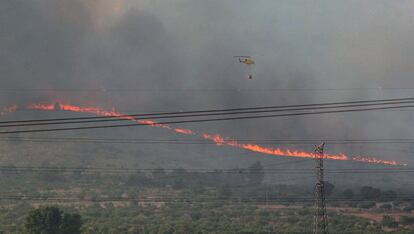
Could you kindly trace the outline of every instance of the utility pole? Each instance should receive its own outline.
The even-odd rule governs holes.
[[[323,169],[324,147],[325,143],[324,142],[318,146],[316,146],[315,151],[315,159],[316,165],[315,169],[316,175],[315,198],[315,210],[314,219],[313,234],[328,234],[328,224],[326,207],[325,203],[324,184],[324,173]]]

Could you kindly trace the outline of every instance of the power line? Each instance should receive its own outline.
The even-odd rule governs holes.
[[[405,104],[409,104],[414,103],[414,100],[410,101],[399,102],[381,103],[373,103],[359,104],[349,105],[323,106],[319,107],[299,108],[294,108],[269,110],[270,108],[266,107],[267,110],[242,111],[230,112],[224,112],[214,113],[192,114],[182,114],[178,115],[176,114],[170,115],[166,115],[156,114],[152,117],[150,114],[146,114],[147,117],[143,117],[137,118],[134,116],[129,115],[124,117],[119,117],[113,120],[113,117],[102,119],[96,120],[68,121],[63,121],[59,122],[53,121],[38,123],[28,123],[8,124],[0,125],[0,128],[14,127],[35,126],[51,125],[74,124],[79,124],[90,123],[103,122],[126,121],[136,120],[137,121],[141,120],[156,119],[161,119],[170,118],[168,119],[179,118],[197,117],[216,116],[250,114],[267,113],[293,111],[315,110],[326,109],[349,108],[354,107],[375,106],[386,105]],[[206,111],[200,111],[203,112],[208,112]],[[215,110],[211,112],[216,112]]]
[[[267,202],[276,203],[302,203],[315,201],[313,197],[285,197],[275,198],[271,197],[267,198],[259,197],[249,197],[245,198],[239,197],[225,198],[211,197],[203,197],[199,198],[189,197],[142,197],[138,198],[116,197],[87,198],[68,196],[59,196],[25,195],[0,195],[0,200],[25,201],[33,201],[56,202],[144,202],[153,203],[157,202],[172,203],[199,203],[222,202],[242,203],[249,204],[263,203]],[[377,201],[380,199],[395,199],[395,196],[390,196],[386,197],[382,197],[378,199],[354,199],[334,198],[326,199],[327,202],[348,202]],[[406,201],[414,201],[414,196],[407,196],[405,197],[396,197],[399,199]]]
[[[154,124],[155,125],[170,124],[189,123],[212,122],[217,121],[236,120],[240,120],[264,118],[278,117],[297,116],[309,115],[326,114],[339,113],[364,111],[375,110],[394,109],[410,107],[414,107],[414,105],[406,105],[402,106],[377,107],[369,108],[365,108],[342,110],[323,111],[315,112],[316,111],[310,112],[288,113],[284,114],[262,115],[250,116],[233,117],[205,119],[188,120],[172,121],[159,122]],[[151,124],[134,123],[136,124],[103,125],[91,126],[78,127],[56,128],[40,129],[18,130],[10,131],[6,131],[0,132],[0,134],[30,133],[39,132],[69,131],[72,130],[98,129],[103,128],[129,127],[136,126],[147,126]]]
[[[140,173],[163,174],[186,175],[193,175],[198,174],[202,175],[217,174],[258,174],[262,173],[267,174],[312,174],[315,170],[307,168],[277,168],[257,170],[246,168],[225,169],[199,168],[195,169],[171,168],[114,168],[92,167],[52,167],[8,166],[0,166],[0,172],[27,172],[31,173],[42,172],[71,173],[114,173],[125,174]],[[353,173],[351,174],[360,173],[376,174],[379,173],[414,173],[414,168],[343,168],[341,169],[328,169],[324,172],[334,174]]]
[[[44,143],[109,143],[132,144],[163,144],[204,145],[217,145],[213,142],[208,142],[203,139],[172,139],[128,138],[95,138],[73,137],[7,137],[0,137],[0,141],[7,142],[21,142]],[[357,139],[353,140],[345,139],[329,139],[324,141],[332,145],[366,144],[410,144],[414,143],[414,139],[410,138],[398,138],[394,139]],[[232,141],[262,144],[269,144],[273,145],[278,143],[283,144],[308,145],[312,145],[323,140],[324,139],[231,139]]]
[[[359,101],[337,102],[310,104],[289,105],[269,106],[242,108],[220,109],[201,110],[193,111],[167,112],[153,113],[123,115],[107,116],[83,117],[65,118],[43,119],[28,120],[8,121],[1,121],[0,124],[10,124],[17,123],[38,122],[58,121],[75,120],[89,120],[117,118],[132,117],[149,117],[154,118],[158,116],[171,115],[197,114],[204,113],[224,112],[245,111],[255,110],[257,111],[261,110],[278,109],[287,109],[283,111],[288,111],[292,108],[318,107],[338,105],[350,105],[351,108],[352,105],[359,104],[383,105],[392,104],[398,104],[409,103],[414,102],[414,98],[399,98],[397,99],[387,99],[367,100]],[[302,109],[296,109],[299,110],[304,110]]]
[[[117,112],[122,113],[137,113],[135,114],[142,113],[158,113],[166,111],[171,112],[176,111],[176,109],[169,108],[161,109],[136,109],[138,108],[130,109],[125,109],[121,108],[123,109],[116,109]],[[41,110],[37,109],[18,109],[13,112],[9,112],[6,110],[7,113],[11,113],[28,112],[38,112]],[[384,110],[385,113],[390,112],[388,113],[397,112],[414,112],[414,109],[405,109],[401,110]]]
[[[101,93],[110,92],[261,92],[284,91],[347,91],[370,90],[374,91],[413,90],[414,88],[410,87],[346,87],[342,88],[136,88],[114,89],[107,89],[103,88],[99,89],[95,88],[87,88],[83,89],[75,88],[67,88],[45,89],[0,89],[0,92],[44,92],[48,91],[63,92],[103,92]]]

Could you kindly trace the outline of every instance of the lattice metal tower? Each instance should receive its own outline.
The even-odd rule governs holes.
[[[315,159],[316,165],[315,169],[316,175],[316,180],[317,178],[315,189],[315,210],[314,221],[313,234],[328,234],[328,223],[326,207],[325,203],[324,184],[324,175],[323,162],[324,154],[323,152],[325,143],[323,143],[318,146],[316,146],[315,151],[315,155],[316,155]]]

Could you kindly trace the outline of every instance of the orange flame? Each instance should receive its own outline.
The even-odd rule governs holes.
[[[377,159],[372,157],[366,157],[356,156],[351,159],[354,161],[361,162],[374,163],[378,164],[395,165],[400,165],[407,166],[407,164],[403,164],[396,162],[398,161],[393,161]]]
[[[58,103],[56,104],[34,104],[29,106],[29,109],[42,110],[56,110],[56,109],[75,112],[90,113],[100,116],[111,116],[129,120],[150,126],[163,128],[174,131],[177,133],[187,135],[194,135],[213,142],[219,146],[228,146],[238,148],[269,155],[288,157],[313,158],[319,157],[316,153],[290,149],[286,149],[266,147],[255,144],[245,143],[240,143],[235,140],[228,139],[218,134],[212,135],[204,133],[198,133],[190,129],[176,128],[172,128],[171,126],[164,124],[160,124],[151,120],[140,120],[135,118],[135,117],[122,114],[114,109],[110,112],[100,108],[90,107],[83,107]],[[407,165],[390,160],[377,159],[373,157],[361,157],[363,156],[350,157],[342,153],[337,154],[324,154],[323,157],[332,160],[342,160],[340,161],[350,160],[360,162],[390,165]]]
[[[175,128],[174,131],[181,134],[190,135],[196,135],[196,133],[191,130],[187,129]]]
[[[288,149],[284,150],[279,148],[275,148],[265,147],[259,145],[253,144],[241,144],[234,140],[225,140],[222,136],[218,135],[214,135],[202,134],[203,138],[214,142],[218,145],[223,145],[235,147],[244,149],[265,154],[290,157],[314,158],[318,157],[315,153],[311,153],[303,151],[294,150]],[[328,154],[324,154],[324,158],[328,159],[339,160],[348,160],[347,156],[343,154],[334,155]]]

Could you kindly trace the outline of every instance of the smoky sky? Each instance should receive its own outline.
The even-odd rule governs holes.
[[[108,1],[22,0],[2,0],[0,4],[0,62],[2,106],[18,103],[23,105],[35,101],[64,101],[87,105],[91,104],[108,108],[113,106],[126,111],[154,111],[259,106],[364,99],[406,97],[412,95],[412,90],[388,90],[384,88],[414,87],[414,48],[413,17],[414,4],[410,1],[370,0],[366,1],[290,0],[281,1],[267,0],[250,1],[212,0],[137,1],[131,0]],[[274,119],[188,126],[241,138],[345,138],[413,138],[412,127],[413,111],[383,111],[381,112]],[[250,71],[234,59],[233,55],[256,55],[257,64]],[[295,91],[277,89],[309,89],[313,88],[352,88],[348,90]],[[364,149],[353,147],[349,151],[363,154]],[[400,157],[396,155],[380,154],[385,158]],[[251,72],[255,79],[249,80],[245,77]],[[261,89],[274,89],[274,91],[256,91]],[[381,151],[370,150],[374,154]],[[375,88],[367,90],[358,88]]]

